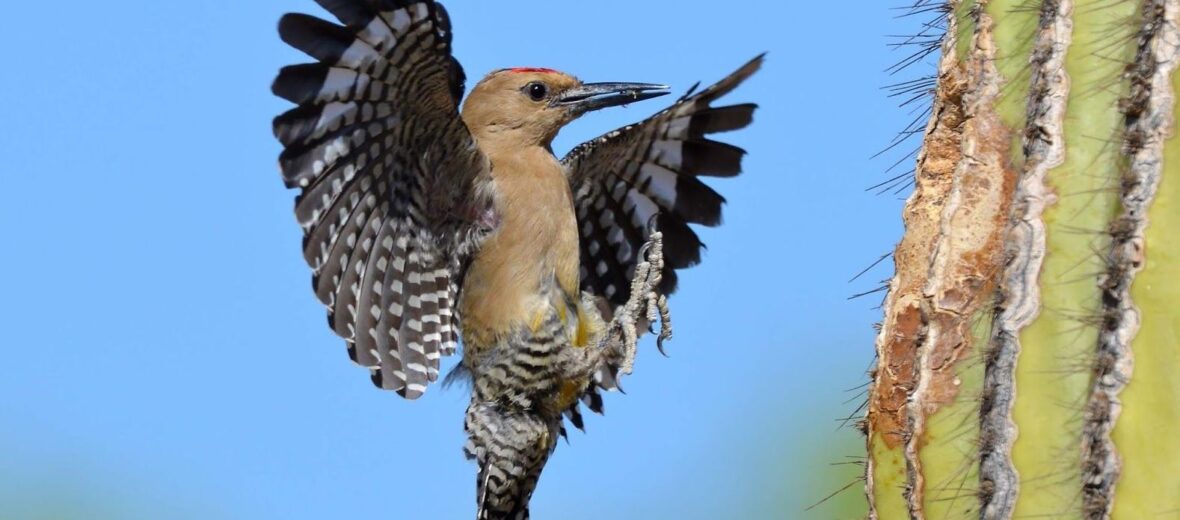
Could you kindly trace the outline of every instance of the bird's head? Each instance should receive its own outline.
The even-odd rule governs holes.
[[[563,126],[587,112],[669,94],[668,86],[642,83],[584,83],[570,75],[549,69],[537,68],[510,68],[492,72],[476,85],[463,105],[463,120],[478,139],[503,140],[514,144],[548,146]]]

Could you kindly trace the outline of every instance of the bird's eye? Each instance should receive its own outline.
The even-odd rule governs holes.
[[[548,95],[548,89],[545,84],[538,82],[531,82],[525,86],[525,91],[530,98],[535,101],[541,101]]]

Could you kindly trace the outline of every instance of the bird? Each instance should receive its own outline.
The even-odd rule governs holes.
[[[565,125],[591,111],[643,101],[671,93],[665,85],[628,82],[586,83],[567,73],[540,67],[509,67],[488,73],[463,101],[466,75],[451,50],[452,28],[444,6],[431,0],[315,0],[336,22],[297,12],[282,15],[277,29],[282,40],[314,61],[280,68],[271,92],[296,106],[273,119],[273,132],[282,146],[278,164],[286,187],[299,190],[293,210],[303,233],[302,252],[312,271],[312,290],[327,310],[329,328],[343,339],[352,362],[368,369],[374,385],[415,400],[440,378],[440,359],[462,348],[461,361],[446,379],[468,381],[472,396],[464,418],[466,456],[476,462],[476,513],[479,520],[528,519],[528,505],[544,467],[567,423],[583,428],[580,404],[602,413],[602,391],[617,390],[619,376],[631,372],[638,336],[659,322],[658,346],[672,335],[666,297],[678,287],[676,271],[699,263],[703,244],[690,224],[718,226],[724,198],[700,178],[737,176],[745,151],[706,135],[745,128],[754,119],[755,103],[712,106],[761,67],[762,54],[706,89],[695,85],[672,105],[650,117],[577,146],[561,159],[552,152],[552,140]]]

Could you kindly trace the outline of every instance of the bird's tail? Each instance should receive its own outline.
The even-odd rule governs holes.
[[[544,466],[555,445],[561,428],[560,417],[548,418],[531,411],[506,408],[497,403],[477,402],[473,400],[467,411],[465,422],[468,439],[465,449],[467,457],[476,461],[479,467],[477,482],[477,520],[527,520],[529,516],[528,504]]]

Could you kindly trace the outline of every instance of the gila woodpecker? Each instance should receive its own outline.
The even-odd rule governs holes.
[[[471,382],[471,400],[465,416],[466,455],[477,462],[477,519],[528,519],[528,502],[566,420],[581,429],[580,402],[601,413],[601,391],[615,389],[620,373],[629,373],[639,331],[660,322],[659,343],[671,335],[665,296],[676,290],[676,270],[699,263],[702,244],[689,224],[718,225],[723,198],[699,179],[703,176],[735,176],[745,151],[705,136],[748,126],[756,105],[710,106],[761,67],[761,55],[715,85],[686,95],[650,118],[582,144],[558,160],[550,144],[563,126],[587,112],[668,94],[667,86],[639,83],[585,83],[572,76],[545,68],[509,68],[491,72],[477,84],[460,109],[466,76],[451,54],[451,28],[443,6],[424,0],[317,0],[341,25],[302,14],[285,14],[278,27],[282,39],[316,61],[281,69],[272,92],[298,106],[274,119],[274,133],[284,148],[278,161],[286,187],[300,189],[294,209],[304,234],[303,255],[313,271],[313,291],[326,307],[330,328],[344,339],[352,361],[369,369],[375,385],[415,400],[439,377],[440,357],[454,353],[462,337],[463,356],[454,376]]]

